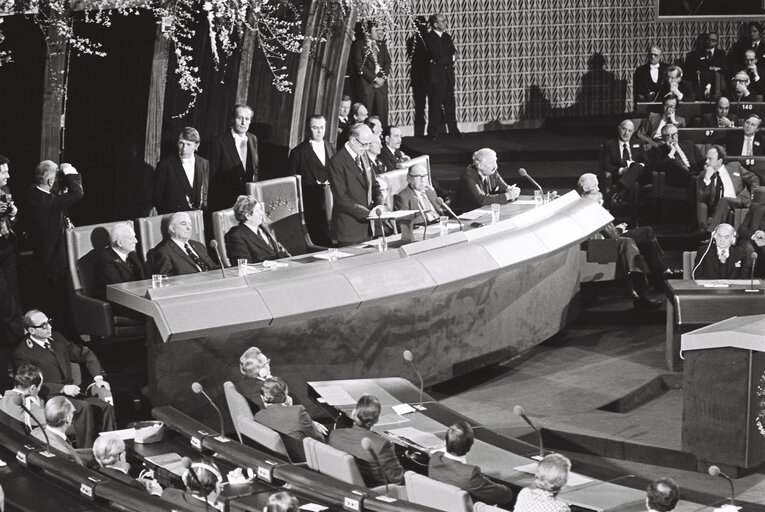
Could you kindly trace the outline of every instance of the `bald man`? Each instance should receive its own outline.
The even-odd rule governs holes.
[[[643,187],[651,183],[651,172],[645,165],[645,153],[639,140],[633,138],[635,131],[634,123],[629,119],[624,119],[617,128],[617,138],[604,143],[601,150],[600,161],[601,178],[606,188],[605,201],[611,207],[628,206],[631,220],[637,221],[640,198],[640,193]]]

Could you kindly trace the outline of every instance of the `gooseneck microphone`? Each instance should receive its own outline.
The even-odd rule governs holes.
[[[520,175],[530,181],[539,191],[543,193],[543,189],[542,188],[528,173],[525,168],[519,168],[518,171]]]
[[[408,363],[419,379],[420,383],[419,392],[419,402],[418,406],[422,408],[423,396],[424,382],[422,376],[415,366],[413,362],[413,355],[411,351],[407,349],[403,351],[403,357]]]
[[[417,204],[418,210],[423,219],[424,225],[423,240],[425,240],[427,234],[428,220],[423,210],[419,200],[418,199]]]
[[[389,492],[389,480],[387,475],[381,463],[377,454],[372,447],[370,439],[365,437],[361,441],[361,445],[373,458],[380,468],[380,471],[383,477],[385,484],[386,490],[386,494],[390,493]]]
[[[463,231],[464,227],[462,222],[461,220],[446,203],[443,199],[439,197],[438,200],[439,206],[444,209],[449,213],[451,214],[454,219],[458,222],[460,229],[460,231]]]
[[[752,252],[751,255],[750,283],[750,288],[745,290],[746,293],[759,293],[759,289],[754,288],[754,272],[756,261],[758,257],[757,252]]]
[[[220,429],[219,434],[221,438],[225,438],[224,423],[223,416],[220,409],[216,405],[209,396],[204,390],[203,386],[198,382],[193,382],[191,386],[192,391],[196,394],[202,394],[207,400],[217,413],[219,418]]]
[[[211,247],[215,252],[217,256],[220,266],[221,273],[223,278],[225,278],[225,271],[224,267],[223,260],[219,251],[219,247],[217,241],[213,239],[209,242]]]
[[[730,503],[731,506],[735,506],[735,492],[734,485],[732,480],[729,476],[722,472],[718,466],[713,465],[708,468],[708,473],[712,476],[719,476],[725,479],[729,482],[731,490]]]
[[[202,484],[198,476],[194,470],[192,466],[192,460],[188,457],[182,457],[180,462],[181,466],[185,468],[192,477],[197,484],[202,495],[203,493],[202,498],[205,504],[205,508],[207,512],[210,510],[208,501],[206,495],[204,495],[204,489]]]
[[[514,414],[524,419],[524,420],[536,433],[538,437],[539,454],[540,460],[544,457],[544,452],[543,441],[542,437],[541,432],[531,421],[526,414],[524,408],[519,405],[515,405],[513,409]]]
[[[46,445],[46,450],[43,452],[40,453],[46,457],[50,457],[54,455],[51,451],[50,442],[49,438],[44,426],[41,423],[31,412],[24,404],[24,400],[22,396],[21,402],[18,404],[21,408],[30,418],[36,425],[41,431],[44,437]]]

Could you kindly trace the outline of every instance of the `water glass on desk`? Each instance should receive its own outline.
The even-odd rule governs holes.
[[[493,224],[499,222],[500,214],[500,205],[494,202],[491,206],[491,215],[492,213],[491,222]]]
[[[238,258],[237,261],[238,275],[241,276],[245,276],[247,273],[247,268],[248,260],[245,258]]]
[[[534,198],[535,206],[540,206],[543,204],[544,200],[543,192],[540,190],[534,190]]]
[[[152,277],[152,288],[158,288],[162,286],[162,284],[163,280],[167,279],[167,277],[161,274],[152,274],[151,279]]]
[[[439,219],[440,236],[444,236],[448,234],[448,217],[446,216],[440,216]]]

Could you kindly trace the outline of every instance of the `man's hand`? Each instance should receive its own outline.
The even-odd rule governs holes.
[[[66,396],[74,397],[80,394],[80,387],[76,385],[64,385],[62,389],[63,394],[68,395]]]
[[[518,198],[520,194],[520,190],[517,186],[513,185],[511,185],[507,190],[505,194],[508,200],[508,201],[512,201]]]
[[[621,232],[623,233],[624,232],[627,230],[627,224],[625,223],[621,223],[615,226],[615,228]]]
[[[109,383],[104,380],[102,376],[99,375],[94,378],[94,383],[97,387],[102,388],[109,390],[110,390],[110,386]]]
[[[323,436],[327,436],[328,432],[328,430],[325,426],[315,421],[313,423],[315,430]]]
[[[62,163],[60,166],[60,170],[66,175],[74,174],[78,174],[78,171],[71,164],[67,163]]]
[[[727,118],[728,117],[722,117],[724,118],[720,118],[720,123],[724,126],[722,127],[729,128],[734,127],[734,123]]]
[[[376,206],[372,209],[370,214],[376,217],[378,217],[382,215],[386,210],[385,206],[383,205],[380,205]]]
[[[374,79],[373,86],[376,88],[378,88],[385,84],[385,79],[381,77],[378,77]]]
[[[161,496],[163,489],[157,481],[153,479],[144,479],[140,481],[144,484],[148,493],[157,496]]]

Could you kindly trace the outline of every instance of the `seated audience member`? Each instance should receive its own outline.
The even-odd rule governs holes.
[[[730,135],[726,142],[726,150],[729,155],[752,156],[761,156],[765,155],[765,147],[760,136],[759,130],[762,120],[760,116],[756,114],[750,114],[744,122],[743,133],[735,133]]]
[[[675,508],[679,500],[679,486],[673,479],[664,477],[654,480],[648,486],[646,492],[646,507],[649,512],[672,512]]]
[[[350,130],[355,124],[364,123],[368,116],[368,111],[364,104],[356,102],[352,104],[350,110],[350,114],[348,123],[341,134],[338,136],[337,143],[337,150],[341,150],[342,146],[351,138]]]
[[[309,437],[324,442],[323,437],[302,405],[291,405],[291,399],[288,404],[287,385],[277,377],[270,377],[263,382],[261,394],[265,408],[258,411],[254,417],[256,421],[290,438],[297,442],[285,442],[290,457],[293,462],[306,462],[305,453],[302,442],[304,438]],[[322,425],[322,430],[326,431]]]
[[[231,228],[225,235],[225,244],[228,257],[233,266],[240,259],[244,259],[251,263],[257,263],[267,260],[273,260],[290,256],[286,249],[277,241],[275,236],[265,224],[265,214],[261,204],[254,197],[246,195],[240,195],[233,207],[234,215],[239,224]]]
[[[222,504],[218,504],[218,498],[222,490],[223,478],[218,468],[211,462],[195,462],[182,474],[182,480],[185,486],[185,491],[172,488],[166,488],[161,495],[162,499],[171,503],[183,506],[185,509],[202,512],[210,510],[222,510]]]
[[[404,153],[400,149],[402,142],[402,134],[401,130],[398,126],[392,125],[384,128],[382,133],[384,145],[378,158],[383,161],[388,169],[391,170],[402,168],[404,163],[411,158]]]
[[[745,65],[745,55],[747,50],[751,49],[755,51],[758,60],[762,60],[765,49],[765,45],[761,44],[762,26],[759,22],[752,22],[748,23],[741,35],[742,36],[730,49],[728,53],[728,68],[732,70],[742,69]]]
[[[106,285],[145,279],[144,269],[135,251],[137,242],[133,228],[128,223],[121,223],[112,227],[110,232],[111,246],[101,253],[95,265],[95,277],[97,294],[101,299],[106,299]],[[116,305],[112,305],[113,311],[118,311],[122,314],[132,310]]]
[[[131,468],[130,464],[126,460],[126,449],[124,441],[115,434],[106,434],[98,437],[93,446],[93,455],[99,467],[98,471],[108,477],[123,484],[143,490],[151,494],[159,496],[162,495],[162,489],[156,480],[146,478],[142,479],[137,479],[130,476],[129,472]]]
[[[735,74],[732,79],[730,95],[732,100],[735,102],[755,102],[760,101],[760,98],[751,91],[751,84],[749,76],[746,71],[741,70]]]
[[[733,208],[750,207],[752,188],[759,186],[759,180],[758,176],[745,169],[737,162],[727,161],[727,156],[722,146],[712,145],[706,154],[706,168],[697,181],[697,212],[699,231],[711,231],[719,224],[726,221]]]
[[[105,394],[111,389],[104,377],[104,372],[97,357],[89,348],[72,343],[59,333],[52,330],[51,320],[40,310],[29,310],[23,318],[27,336],[14,352],[14,360],[18,366],[29,364],[36,365],[43,375],[42,394],[45,399],[57,395],[66,395],[75,409],[73,426],[78,448],[90,448],[99,432],[115,430],[115,415],[113,405],[99,398],[87,396],[86,392],[73,382],[71,363],[85,365],[89,374],[93,377],[94,391],[98,394]]]
[[[265,408],[262,398],[262,387],[265,381],[271,376],[270,361],[257,347],[250,347],[240,356],[240,372],[242,376],[235,384],[236,390],[247,399],[254,413]],[[287,400],[288,405],[292,405],[291,399],[288,395]]]
[[[264,508],[264,512],[299,512],[299,503],[296,497],[285,491],[281,491],[270,495]]]
[[[472,163],[461,175],[454,198],[454,208],[458,213],[470,211],[491,204],[504,204],[516,200],[520,194],[520,189],[514,185],[508,186],[497,171],[497,157],[496,152],[489,148],[484,148],[475,152],[472,157]]]
[[[382,140],[383,127],[379,117],[375,115],[368,117],[364,122],[372,131],[374,135]]]
[[[761,187],[754,191],[752,203],[747,214],[738,229],[738,245],[750,254],[755,251],[758,256],[755,271],[757,276],[761,276],[765,275],[765,189]]]
[[[681,67],[676,65],[670,65],[666,68],[665,75],[665,79],[659,90],[658,98],[661,100],[669,95],[675,96],[679,102],[692,102],[696,100],[694,89],[691,83],[683,79],[683,71]]]
[[[719,35],[712,30],[704,36],[704,48],[691,51],[686,58],[686,64],[690,76],[694,78],[695,85],[700,99],[706,101],[711,101],[720,96],[725,83],[726,52],[718,47]]]
[[[736,241],[736,232],[730,224],[722,223],[717,226],[709,242],[701,245],[697,251],[694,267],[693,279],[746,279],[750,277],[751,264],[749,251],[735,245]]]
[[[407,176],[408,186],[399,193],[394,196],[394,210],[422,210],[426,217],[427,223],[437,221],[441,215],[445,215],[441,200],[436,195],[435,191],[428,186],[428,172],[425,166],[420,164],[415,164],[409,168]],[[420,224],[422,220],[420,215]]]
[[[199,209],[207,210],[207,192],[209,188],[209,161],[196,154],[200,141],[200,136],[197,130],[191,127],[184,127],[179,135],[177,146],[177,153],[166,158],[159,162],[155,170],[152,198],[153,204],[156,208],[158,213],[162,214]]]
[[[637,67],[633,75],[633,89],[635,102],[654,102],[659,101],[658,96],[660,87],[666,72],[667,64],[661,61],[662,51],[658,46],[650,46],[648,53],[648,58],[647,63]]]
[[[533,488],[525,488],[520,491],[515,506],[514,512],[570,512],[569,506],[557,498],[558,493],[568,482],[571,461],[566,457],[559,454],[551,454],[544,457],[537,467],[535,475],[535,483]]]
[[[352,101],[350,95],[343,95],[341,99],[340,104],[338,111],[338,120],[337,133],[338,135],[342,134],[344,130],[348,127],[349,123],[349,117],[351,106]],[[338,142],[338,147],[340,145]]]
[[[40,424],[45,424],[44,401],[39,395],[43,380],[43,376],[39,368],[32,364],[24,364],[17,369],[14,376],[14,388],[6,391],[0,401],[0,410],[26,426],[30,432],[37,424],[22,407],[22,404],[34,417]]]
[[[715,112],[706,113],[701,115],[697,123],[697,127],[708,128],[734,128],[738,117],[730,112],[730,102],[728,98],[723,96],[717,100]]]
[[[171,216],[168,227],[169,237],[158,244],[147,255],[148,264],[151,274],[180,275],[202,272],[218,268],[209,255],[204,245],[196,240],[191,239],[193,225],[190,215],[184,212],[178,212]]]
[[[629,206],[631,218],[637,219],[638,209],[640,203],[642,187],[649,185],[651,181],[651,175],[650,171],[643,162],[645,157],[642,144],[632,140],[634,132],[634,123],[630,120],[625,118],[618,126],[618,137],[605,143],[602,148],[600,159],[600,168],[602,173],[607,173],[605,198],[608,204],[613,207]]]
[[[386,163],[378,158],[381,153],[382,147],[382,142],[378,137],[374,137],[369,146],[366,153],[372,170],[375,175],[377,175],[385,173],[393,169],[387,167]]]
[[[380,401],[374,396],[366,394],[360,397],[351,415],[354,425],[350,428],[341,428],[333,430],[329,437],[329,444],[333,447],[348,453],[356,458],[361,473],[367,487],[374,487],[383,485],[387,482],[391,484],[404,484],[404,471],[396,457],[392,444],[386,439],[370,430],[378,421],[381,409]],[[376,457],[363,447],[361,442],[364,438],[368,439]]]
[[[665,184],[681,188],[689,186],[695,177],[699,175],[703,166],[704,160],[697,146],[692,141],[684,140],[679,142],[677,126],[667,123],[662,129],[662,140],[658,146],[651,148],[646,154],[646,164],[654,171],[665,172]]]
[[[73,424],[75,412],[75,408],[68,398],[59,395],[52,398],[46,403],[44,411],[46,423],[43,427],[44,431],[37,426],[32,430],[31,435],[44,443],[47,441],[52,449],[59,452],[67,458],[83,466],[93,461],[92,450],[88,448],[75,449],[69,441],[66,432]]]
[[[755,51],[750,49],[745,52],[744,66],[745,66],[744,70],[750,78],[750,89],[752,93],[760,97],[760,101],[762,101],[762,96],[765,92],[765,81],[761,80],[764,71]]]
[[[641,139],[650,144],[655,145],[655,141],[661,140],[663,127],[668,124],[672,124],[679,128],[683,128],[687,125],[685,118],[676,115],[678,100],[674,95],[669,95],[662,100],[662,113],[650,112],[647,119],[642,122],[638,134]]]
[[[446,452],[436,452],[431,455],[428,470],[428,476],[435,480],[455,486],[468,492],[474,501],[478,501],[488,504],[508,507],[512,505],[513,493],[507,486],[495,483],[483,474],[478,466],[466,463],[466,456],[474,442],[474,436],[472,428],[466,422],[460,421],[450,426],[446,433]]]

